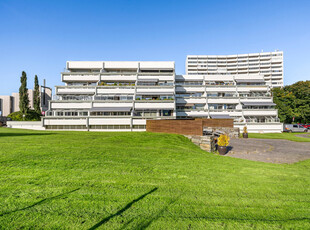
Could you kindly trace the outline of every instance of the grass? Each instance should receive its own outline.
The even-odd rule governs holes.
[[[0,128],[0,228],[7,229],[163,229],[310,229],[310,160],[292,164],[276,164],[257,162],[221,156],[205,152],[180,135],[145,133],[52,132],[17,130]]]
[[[306,134],[310,135],[310,133],[289,133],[283,132],[285,133],[267,133],[263,134],[257,133],[251,133],[249,134],[249,138],[269,139],[284,139],[297,142],[310,142],[310,138],[304,137],[299,137],[295,135]]]

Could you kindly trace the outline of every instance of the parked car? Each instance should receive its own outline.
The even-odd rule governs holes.
[[[302,126],[303,125],[295,124],[285,124],[284,127],[283,132],[307,132],[308,130],[308,129]]]
[[[304,128],[310,129],[310,124],[305,124],[301,126],[305,127]]]

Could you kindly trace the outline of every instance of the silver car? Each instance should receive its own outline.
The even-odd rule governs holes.
[[[296,132],[307,132],[308,130],[308,129],[303,127],[303,126],[296,124],[285,124],[284,127],[283,132],[291,132],[289,133]]]

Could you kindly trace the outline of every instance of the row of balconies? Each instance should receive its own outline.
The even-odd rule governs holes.
[[[44,126],[49,125],[85,125],[86,127],[87,123],[91,125],[131,125],[144,125],[146,124],[146,120],[139,117],[139,119],[125,118],[116,118],[118,117],[113,118],[107,117],[108,118],[98,117],[89,117],[87,122],[86,117],[82,118],[76,118],[72,119],[68,118],[57,118],[51,117],[49,118],[47,117],[43,119],[43,124]]]
[[[262,71],[268,71],[268,73],[273,73],[277,72],[282,73],[283,71],[283,69],[272,69],[268,68],[270,69],[239,69],[238,71],[236,70],[230,70],[224,69],[226,70],[214,69],[202,69],[198,70],[190,69],[188,71],[189,74],[195,74],[195,73],[199,74],[200,73],[204,74],[217,73],[221,74],[222,73],[228,73],[232,75],[237,74],[259,74],[264,72]]]
[[[257,74],[261,74],[266,75],[261,71],[247,71],[239,72],[241,71],[237,72],[224,72],[216,71],[218,72],[212,71],[196,71],[192,70],[194,71],[188,71],[188,75],[238,75],[236,74],[240,75]],[[269,75],[271,73],[270,71]]]
[[[226,65],[220,64],[215,65],[201,64],[188,64],[187,68],[212,68],[216,67],[229,68],[242,68],[251,66],[260,67],[272,67],[270,66],[282,67],[282,62],[278,63],[266,62],[253,62],[249,63],[245,62],[244,63],[232,64],[224,64]]]
[[[233,62],[247,60],[271,60],[269,59],[276,60],[283,59],[283,57],[282,55],[278,55],[272,56],[274,55],[271,55],[267,56],[244,56],[226,57],[209,57],[211,56],[205,57],[200,56],[192,57],[188,57],[187,60],[188,63],[197,62],[215,62],[222,63],[229,62]]]
[[[124,107],[133,107],[133,106],[138,109],[174,109],[175,105],[175,104],[174,100],[164,100],[162,101],[135,101],[135,103],[132,102],[114,101],[110,103],[98,101],[73,101],[75,102],[69,101],[50,101],[50,109],[69,109],[67,108],[74,109],[88,109],[102,107],[113,107],[117,108]]]
[[[144,74],[133,75],[132,73],[127,75],[107,74],[99,73],[101,74],[85,74],[77,72],[78,73],[67,72],[69,73],[64,72],[66,73],[62,73],[62,81],[65,82],[70,82],[76,81],[74,82],[85,81],[90,81],[94,82],[105,81],[130,81],[134,82],[138,79],[154,79],[154,77],[160,81],[172,81],[174,80],[174,76],[172,73],[171,75],[165,74],[153,74],[155,75],[147,74],[148,75]]]
[[[237,85],[239,86],[231,85],[218,85],[220,86],[212,85],[205,85],[203,86],[175,87],[169,87],[165,88],[161,87],[145,87],[136,89],[131,87],[107,87],[103,88],[99,87],[56,87],[56,95],[70,94],[85,95],[104,94],[128,94],[145,95],[143,94],[152,95],[173,95],[174,91],[179,92],[201,92],[208,91],[206,92],[223,91],[232,91],[230,92],[239,91],[241,92],[246,91],[267,91],[268,87],[265,85]]]
[[[177,117],[199,117],[211,115],[217,115],[226,114],[230,116],[230,117],[234,117],[239,116],[239,117],[246,116],[277,116],[277,110],[231,110],[224,109],[222,110],[210,110],[200,111],[196,110],[186,111],[179,111],[178,109],[176,113]]]

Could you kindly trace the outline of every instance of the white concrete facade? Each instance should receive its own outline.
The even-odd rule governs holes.
[[[233,118],[235,126],[243,129],[244,125],[248,127],[249,132],[282,132],[282,125],[278,118],[278,113],[275,107],[271,93],[270,88],[266,83],[262,75],[219,75],[177,75],[175,83],[176,85],[176,109],[178,118],[186,118],[190,117],[195,118]]]
[[[242,128],[247,125],[249,132],[282,132],[282,126],[278,118],[278,113],[272,100],[271,89],[273,83],[269,84],[265,75],[258,72],[253,73],[248,69],[248,73],[216,72],[210,74],[198,71],[193,71],[187,66],[188,75],[175,75],[175,62],[144,62],[68,61],[66,65],[66,71],[61,74],[62,86],[56,86],[55,95],[49,102],[49,108],[42,120],[42,128],[50,130],[118,131],[146,131],[146,119],[211,118],[232,118],[236,127]],[[283,77],[281,82],[277,86],[283,85]],[[187,61],[191,60],[192,56],[188,56]],[[281,54],[280,59],[284,58],[281,52],[277,52]],[[247,60],[251,58],[247,55]]]
[[[175,90],[174,86],[175,74],[175,66],[174,62],[136,62],[74,61],[67,61],[67,72],[61,73],[61,78],[65,85],[56,87],[54,99],[49,102],[49,109],[43,119],[43,125],[46,129],[79,130],[102,131],[146,131],[146,119],[176,119],[175,102]]]
[[[262,75],[267,84],[272,87],[283,87],[283,51],[277,51],[273,52],[266,52],[245,54],[229,55],[188,55],[186,59],[186,74],[189,75],[205,75],[203,76],[222,75]]]

